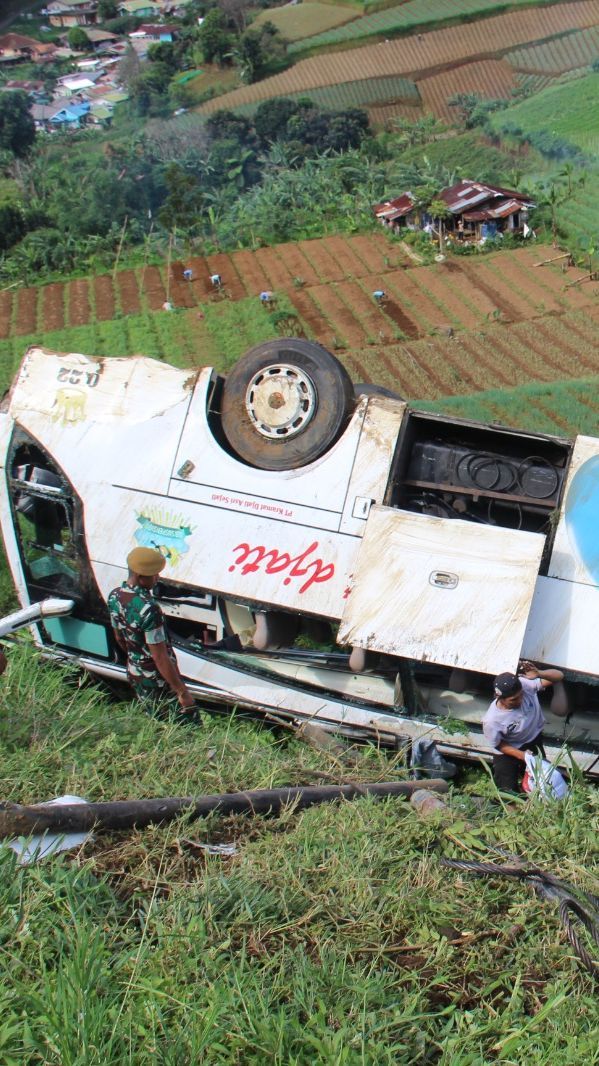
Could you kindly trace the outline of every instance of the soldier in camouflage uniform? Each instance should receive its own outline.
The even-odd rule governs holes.
[[[194,699],[180,675],[170,641],[166,632],[161,608],[154,598],[152,589],[167,562],[159,551],[149,548],[139,547],[132,550],[126,559],[129,570],[128,580],[109,594],[108,607],[116,641],[127,656],[127,671],[128,679],[136,694],[148,710],[167,715],[174,711],[188,719],[195,716]]]

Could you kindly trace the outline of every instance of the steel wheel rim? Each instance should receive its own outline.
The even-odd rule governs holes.
[[[260,435],[271,440],[292,438],[304,430],[312,419],[317,409],[317,394],[313,382],[305,372],[292,365],[281,363],[276,363],[262,369],[254,375],[247,387],[245,399],[245,407],[253,426]]]

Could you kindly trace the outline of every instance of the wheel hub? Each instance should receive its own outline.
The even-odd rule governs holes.
[[[291,365],[279,363],[262,369],[252,378],[247,387],[245,401],[246,410],[257,432],[270,439],[290,438],[303,431],[314,415],[317,407],[317,397],[314,385],[306,373]]]

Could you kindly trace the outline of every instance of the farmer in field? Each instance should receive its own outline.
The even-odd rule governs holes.
[[[173,713],[188,720],[197,720],[193,696],[181,677],[165,626],[162,611],[153,594],[153,589],[166,562],[162,554],[153,548],[137,547],[127,555],[128,577],[123,585],[113,590],[108,597],[108,607],[116,641],[127,656],[127,673],[129,682],[146,709],[162,717]]]
[[[557,669],[540,670],[531,662],[522,662],[518,675],[505,672],[495,678],[495,699],[490,705],[482,721],[484,737],[495,750],[493,761],[493,776],[498,789],[505,792],[518,792],[525,769],[525,751],[543,754],[542,733],[545,721],[538,697],[538,692],[563,678],[563,672]]]

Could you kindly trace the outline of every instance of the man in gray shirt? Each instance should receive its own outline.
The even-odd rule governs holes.
[[[493,774],[495,782],[500,791],[518,792],[525,768],[525,751],[543,752],[541,740],[545,720],[539,703],[538,692],[552,683],[563,679],[563,673],[556,669],[540,670],[530,662],[523,662],[519,674],[502,673],[495,680],[495,697],[483,719],[483,732],[486,739],[495,750],[493,761]]]

